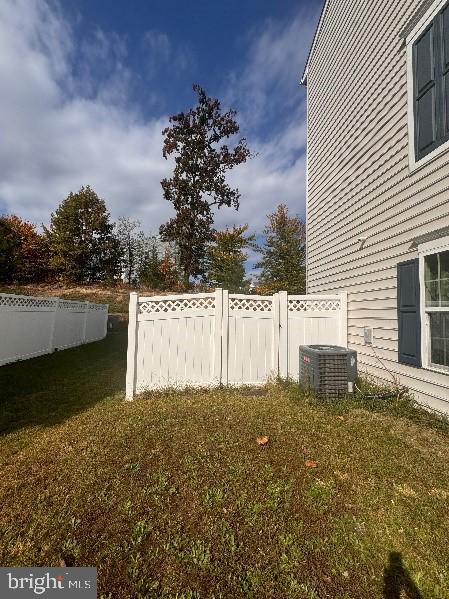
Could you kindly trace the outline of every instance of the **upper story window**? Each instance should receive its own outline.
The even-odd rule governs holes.
[[[438,0],[421,20],[407,39],[409,96],[410,163],[412,167],[425,162],[449,148],[449,2]]]

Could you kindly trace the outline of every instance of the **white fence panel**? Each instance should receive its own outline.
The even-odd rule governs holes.
[[[134,386],[137,391],[154,388],[183,385],[203,385],[205,381],[212,381],[214,374],[215,294],[204,294],[196,296],[171,296],[159,298],[143,298],[139,301],[136,325],[136,339],[139,350],[136,357],[134,380]]]
[[[85,342],[88,343],[103,339],[107,334],[108,310],[108,305],[104,304],[99,304],[87,302],[88,308],[86,321]]]
[[[341,313],[344,306],[344,299],[340,296],[321,296],[315,299],[308,296],[288,296],[287,302],[288,310],[288,376],[296,380],[299,375],[299,346],[315,344],[346,346],[347,342],[341,324]]]
[[[272,375],[277,373],[277,352],[274,347],[274,338],[273,313],[274,309],[272,297],[257,296],[251,297],[240,295],[229,295],[229,312],[227,354],[228,359],[227,380],[223,380],[223,384],[256,384],[263,383]]]
[[[51,347],[55,312],[58,300],[54,298],[35,298],[27,296],[0,294],[0,365],[20,359],[26,359],[41,355],[49,352]]]
[[[55,317],[55,327],[53,344],[55,349],[60,350],[83,344],[85,335],[86,306],[86,302],[75,302],[64,300],[60,300]]]
[[[264,383],[271,375],[298,378],[299,346],[306,344],[330,344],[347,346],[346,294],[330,296],[289,296],[284,292],[269,296],[228,294],[226,290],[217,289],[216,293],[144,297],[131,293],[129,314],[126,396],[131,400],[135,392],[170,386],[229,384],[235,385]]]
[[[86,302],[74,302],[57,298],[25,296],[9,294],[0,294],[0,366],[14,361],[27,359],[44,354],[104,338],[107,332],[108,306]]]

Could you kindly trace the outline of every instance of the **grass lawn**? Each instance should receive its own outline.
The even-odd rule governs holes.
[[[170,392],[150,395],[130,403],[123,402],[126,335],[125,323],[118,323],[105,341],[0,368],[0,564],[5,565],[85,565],[97,566],[101,598],[238,598],[242,597],[392,599],[449,598],[449,426],[400,402],[369,404],[354,401],[323,403],[306,396],[293,384],[268,385],[264,395],[235,390]],[[270,440],[266,449],[255,444],[257,435],[268,435]],[[307,468],[304,460],[315,460],[318,468]]]

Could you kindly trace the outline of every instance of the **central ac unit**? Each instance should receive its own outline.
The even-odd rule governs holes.
[[[302,386],[313,391],[320,397],[336,398],[344,396],[349,392],[353,392],[353,386],[357,377],[357,355],[356,351],[337,346],[317,345],[309,345],[299,347],[299,381]]]

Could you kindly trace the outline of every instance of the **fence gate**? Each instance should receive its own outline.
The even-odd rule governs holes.
[[[298,378],[298,345],[317,343],[347,345],[346,294],[327,296],[288,296],[285,291],[269,296],[229,294],[227,290],[217,289],[214,293],[141,297],[134,293],[130,295],[126,389],[127,398],[132,399],[135,393],[145,390],[173,386],[206,386],[222,384],[242,385],[264,383],[270,375]]]

